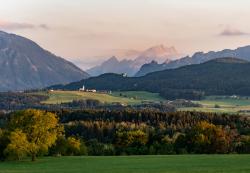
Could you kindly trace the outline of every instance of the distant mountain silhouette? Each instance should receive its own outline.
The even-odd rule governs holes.
[[[42,88],[51,85],[61,83],[67,83],[83,79],[89,77],[87,73],[83,71],[70,62],[67,61],[43,49],[38,45],[32,41],[23,37],[16,35],[0,31],[0,91],[10,91],[25,90],[29,89]]]
[[[136,73],[140,68],[143,64],[151,62],[152,60],[156,60],[160,62],[168,62],[172,60],[177,58],[180,55],[174,47],[169,47],[169,48],[162,45],[158,45],[150,48],[140,53],[134,60],[128,59],[119,60],[114,56],[109,59],[100,65],[92,68],[86,71],[92,76],[97,76],[101,74],[108,73],[118,73],[116,74],[126,73],[129,75],[127,76],[132,76],[136,74]]]
[[[213,59],[225,57],[235,57],[241,59],[250,61],[250,46],[244,46],[246,47],[241,47],[234,50],[227,49],[220,51],[217,52],[211,51],[207,53],[199,52],[196,53],[191,57],[188,56],[180,59],[168,62],[161,63],[157,64],[155,62],[151,63],[147,63],[143,65],[139,71],[137,72],[135,76],[143,76],[147,74],[152,72],[165,70],[168,69],[172,69],[187,65],[195,64],[199,64]]]
[[[127,73],[129,75],[134,75],[136,73],[135,69],[131,66],[133,62],[133,60],[129,60],[125,59],[121,61],[120,61],[114,56],[113,56],[101,64],[102,65],[96,66],[86,71],[92,76],[97,76],[101,74],[108,73],[116,73],[118,74],[123,73]]]

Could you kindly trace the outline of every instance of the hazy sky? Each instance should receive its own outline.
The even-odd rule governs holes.
[[[250,1],[248,0],[0,0],[0,29],[10,32],[20,34],[33,40],[45,48],[56,54],[75,62],[81,60],[87,66],[97,59],[96,57],[103,55],[108,55],[118,49],[131,49],[142,50],[154,45],[163,44],[167,46],[175,46],[180,53],[191,54],[197,51],[201,51],[218,50],[226,48],[234,48],[245,45],[250,45]]]

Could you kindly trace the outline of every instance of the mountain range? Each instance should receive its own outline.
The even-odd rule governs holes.
[[[52,88],[57,89],[76,90],[84,84],[87,89],[107,90],[118,91],[123,90],[128,91],[133,90],[154,92],[155,93],[160,93],[164,97],[168,99],[175,99],[179,98],[192,99],[199,99],[206,95],[250,95],[250,62],[241,59],[233,58],[219,58],[204,63],[184,66],[176,69],[172,69],[156,72],[140,77],[125,77],[122,75],[110,73],[102,75],[66,85],[62,85],[52,86]]]
[[[236,49],[233,50],[227,49],[221,51],[215,52],[216,51],[211,51],[207,53],[199,52],[196,53],[192,56],[187,56],[183,58],[167,62],[161,63],[159,63],[155,61],[153,61],[149,63],[144,64],[136,74],[135,76],[143,76],[147,74],[152,72],[165,70],[168,69],[172,69],[187,65],[195,64],[199,64],[213,59],[225,57],[233,57],[245,60],[250,61],[250,46],[246,46],[244,47],[240,47]]]
[[[41,88],[55,84],[62,83],[68,83],[79,80],[89,77],[89,75],[76,66],[70,62],[47,51],[42,48],[34,42],[28,39],[14,34],[10,34],[5,32],[0,31],[0,91],[17,91],[31,89]]]
[[[130,57],[132,55],[136,56],[135,58],[125,59],[120,60],[116,57],[114,56],[110,58],[104,62],[100,65],[94,67],[86,71],[92,76],[97,76],[106,73],[116,73],[118,74],[125,73],[129,76],[134,76],[138,71],[141,67],[143,65],[152,61],[153,60],[157,60],[158,62],[165,63],[169,62],[181,56],[174,47],[166,47],[163,45],[158,45],[141,52],[136,51],[138,52],[133,51],[134,54],[129,53]]]

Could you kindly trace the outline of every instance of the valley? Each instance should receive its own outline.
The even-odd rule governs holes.
[[[188,1],[182,0],[129,0],[121,1],[113,0],[103,1],[97,0],[59,1],[43,0],[10,0],[1,2],[0,10],[0,173],[250,173],[250,22],[250,1],[242,0],[201,1],[197,0]]]

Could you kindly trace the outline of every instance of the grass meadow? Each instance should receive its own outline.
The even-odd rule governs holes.
[[[49,100],[43,101],[43,103],[48,104],[57,104],[71,102],[74,100],[80,100],[91,99],[98,100],[103,103],[109,104],[116,103],[120,103],[126,105],[134,105],[143,103],[148,102],[153,102],[158,103],[167,100],[163,98],[157,93],[153,93],[142,91],[122,91],[112,92],[111,94],[103,93],[98,93],[74,91],[57,91],[49,92],[40,92],[35,94],[40,94],[49,96]],[[250,114],[250,98],[246,97],[242,97],[232,98],[228,96],[209,96],[204,99],[199,101],[192,101],[199,104],[203,107],[186,107],[178,108],[179,111],[196,111],[207,112],[228,113],[237,113],[244,112],[244,114]]]
[[[12,162],[4,162],[0,163],[0,173],[250,173],[250,155],[171,155],[169,156],[124,156],[96,157],[92,156],[78,157],[60,157],[56,158],[50,157],[44,157],[39,159],[35,162],[28,161]]]
[[[98,93],[74,91],[55,91],[51,92],[41,92],[37,94],[48,95],[49,97],[50,98],[42,103],[48,104],[52,104],[65,103],[70,102],[74,100],[79,100],[90,99],[99,100],[100,102],[109,104],[114,103],[119,103],[129,105],[139,104],[143,102],[159,102],[164,100],[163,98],[158,95],[160,94],[140,91],[115,92],[110,94],[102,93]]]
[[[178,110],[185,111],[197,111],[208,112],[227,113],[238,113],[241,111],[250,111],[250,98],[246,97],[241,97],[233,98],[226,96],[209,96],[204,99],[200,101],[193,101],[202,105],[202,107],[195,107],[181,108]]]

